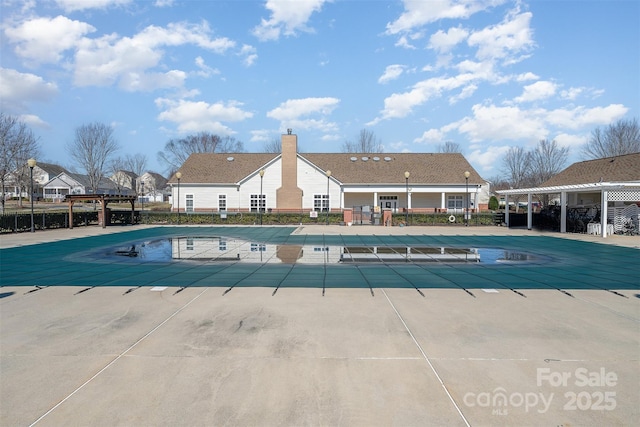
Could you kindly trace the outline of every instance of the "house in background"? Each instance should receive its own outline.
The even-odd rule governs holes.
[[[489,184],[473,168],[461,153],[397,153],[393,154],[297,153],[297,136],[290,133],[282,136],[282,153],[197,153],[190,156],[176,174],[169,181],[172,191],[172,209],[189,212],[254,212],[269,210],[284,212],[329,211],[335,212],[360,207],[388,209],[395,212],[445,212],[461,214],[468,205],[471,211],[487,209]]]
[[[62,202],[66,195],[70,195],[89,194],[93,193],[90,183],[89,178],[85,175],[76,174],[67,172],[62,172],[43,185],[44,195],[45,200],[50,200],[56,202]],[[96,194],[103,194],[112,195],[121,194],[113,181],[106,178],[100,181]]]
[[[155,172],[146,172],[138,178],[138,194],[143,195],[145,202],[162,202],[168,200],[169,193],[167,190],[167,179]]]
[[[138,177],[134,172],[129,171],[119,170],[110,177],[109,179],[114,182],[117,189],[122,193],[119,194],[134,194]]]
[[[29,196],[28,181],[30,181],[30,172],[29,167],[25,164],[23,168],[8,174],[5,178],[5,184],[4,193],[6,199]],[[69,172],[63,167],[58,165],[47,163],[37,162],[33,169],[34,190],[34,199],[41,199],[43,196],[43,185],[56,176],[64,172]],[[18,185],[20,180],[24,181],[22,185]]]
[[[622,224],[630,222],[639,230],[640,220],[637,213],[640,202],[640,153],[630,154],[574,163],[538,187],[506,190],[497,191],[505,196],[507,207],[509,196],[520,195],[527,195],[527,228],[532,229],[532,195],[539,194],[559,195],[560,205],[560,232],[567,232],[567,213],[569,209],[593,210],[593,223],[598,223],[600,227],[591,228],[597,233],[605,237]],[[509,225],[509,212],[505,209],[505,222]],[[602,226],[602,222],[611,226]],[[592,231],[585,227],[586,232]]]

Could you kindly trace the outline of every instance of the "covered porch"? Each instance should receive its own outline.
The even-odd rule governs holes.
[[[599,235],[605,239],[608,235],[623,230],[627,227],[635,227],[636,233],[640,227],[640,221],[638,204],[640,203],[640,183],[632,182],[597,182],[599,183],[576,184],[496,191],[497,193],[505,196],[505,223],[509,227],[509,197],[526,196],[527,229],[531,230],[533,226],[533,195],[559,195],[560,219],[560,233],[567,233],[568,209],[573,208],[594,209],[600,214],[592,216],[594,220],[585,225],[585,232]]]

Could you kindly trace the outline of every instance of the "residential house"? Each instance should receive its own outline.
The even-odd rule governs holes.
[[[121,194],[132,193],[135,188],[136,189],[138,176],[134,172],[122,170],[119,170],[113,174],[110,178],[114,183],[117,189]]]
[[[487,208],[489,185],[460,153],[391,153],[387,154],[315,153],[297,153],[297,136],[291,133],[282,136],[282,153],[193,153],[169,181],[172,191],[172,209],[190,212],[232,211],[241,212],[267,210],[286,212],[326,211],[339,212],[343,210],[364,207],[368,209],[388,209],[394,212],[440,212],[461,213],[468,207],[473,211]]]
[[[28,188],[30,184],[30,172],[29,167],[25,164],[23,167],[9,174],[5,178],[5,183],[4,194],[6,199],[18,197],[28,197],[29,192]],[[49,163],[37,162],[33,169],[34,192],[34,196],[37,200],[43,197],[42,186],[54,177],[64,172],[68,172],[64,167]]]
[[[168,199],[167,182],[168,182],[166,178],[159,174],[154,172],[146,172],[138,178],[139,184],[138,193],[144,195],[145,202],[162,202]]]
[[[63,202],[65,195],[84,194],[89,194],[93,193],[88,176],[66,172],[62,172],[43,185],[44,193],[44,198],[57,202]],[[118,189],[114,182],[109,179],[104,179],[100,181],[96,194],[106,194],[110,195],[123,194]]]

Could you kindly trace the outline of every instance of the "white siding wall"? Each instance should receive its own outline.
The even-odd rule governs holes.
[[[298,186],[303,192],[303,198],[302,207],[306,210],[312,210],[314,207],[314,195],[319,194],[323,195],[327,193],[327,179],[326,172],[318,170],[303,160],[298,159]],[[338,209],[340,206],[340,187],[334,180],[329,179],[330,209]]]

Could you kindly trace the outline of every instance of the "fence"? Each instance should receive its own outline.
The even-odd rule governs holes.
[[[69,217],[68,212],[36,212],[33,217],[34,223],[34,229],[38,230],[45,229],[68,228],[69,224]],[[29,231],[31,230],[31,213],[16,213],[14,214],[8,214],[0,215],[0,233],[7,233]],[[79,226],[98,225],[98,211],[88,211],[86,212],[73,212],[73,223],[74,227]]]

